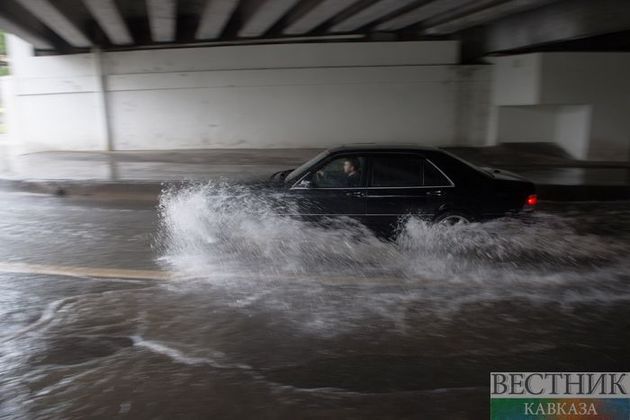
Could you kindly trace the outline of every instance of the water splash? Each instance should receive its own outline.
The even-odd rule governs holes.
[[[291,212],[292,204],[281,195],[244,187],[221,184],[210,184],[168,191],[162,196],[160,204],[161,226],[159,245],[163,256],[162,261],[189,275],[216,278],[229,274],[260,274],[279,275],[316,274],[352,274],[361,266],[363,272],[382,265],[389,258],[395,257],[397,252],[391,245],[377,238],[364,226],[352,219],[331,220],[327,227],[310,224],[285,215]]]
[[[435,313],[448,314],[474,302],[488,302],[506,299],[526,299],[534,303],[559,302],[565,305],[575,305],[583,302],[630,299],[630,264],[627,260],[630,244],[627,236],[612,236],[585,229],[578,214],[567,217],[541,212],[526,218],[505,219],[479,224],[449,226],[433,225],[411,216],[401,222],[401,233],[395,241],[382,240],[361,224],[348,218],[332,221],[324,227],[284,216],[288,200],[261,190],[222,184],[208,184],[166,191],[160,201],[161,229],[159,240],[162,263],[183,275],[178,287],[194,284],[219,286],[233,293],[233,306],[242,308],[264,306],[291,312],[296,321],[315,329],[328,330],[341,319],[353,324],[372,314],[387,318],[404,329],[405,312],[412,308]]]
[[[628,252],[628,243],[586,232],[578,232],[575,219],[548,214],[539,214],[519,219],[500,219],[489,223],[451,226],[432,225],[412,216],[401,221],[402,229],[396,241],[386,241],[376,236],[364,226],[350,218],[329,221],[325,227],[285,216],[291,205],[289,198],[279,194],[269,195],[268,191],[224,184],[208,184],[166,191],[160,200],[161,231],[159,242],[164,261],[187,272],[210,278],[221,270],[235,270],[240,273],[307,274],[351,274],[359,277],[371,274],[394,274],[408,277],[433,271],[450,275],[467,272],[475,268],[483,269],[503,266],[510,271],[522,269],[545,272],[591,268],[610,264]]]

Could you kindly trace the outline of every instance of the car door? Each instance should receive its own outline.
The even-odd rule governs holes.
[[[350,217],[363,221],[366,209],[366,158],[358,155],[335,155],[316,166],[290,189],[296,196],[297,212],[305,219],[311,221],[320,221],[327,218]],[[348,167],[353,169],[352,173],[347,173]]]
[[[453,183],[430,161],[419,154],[393,153],[369,156],[369,168],[366,213],[366,219],[369,224],[380,226],[394,226],[402,216],[415,215],[428,220],[432,219],[446,202]]]

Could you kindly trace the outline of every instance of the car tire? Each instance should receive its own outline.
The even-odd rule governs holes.
[[[456,225],[464,224],[468,224],[472,222],[472,218],[468,215],[464,213],[458,212],[446,212],[437,216],[434,221],[436,224],[449,226]]]

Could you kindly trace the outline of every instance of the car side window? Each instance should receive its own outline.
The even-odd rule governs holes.
[[[370,187],[421,187],[428,186],[448,186],[452,184],[432,163],[419,156],[391,155],[393,156],[380,156],[372,158],[372,170],[370,182]]]
[[[366,165],[364,157],[358,156],[343,156],[332,160],[314,172],[310,177],[311,185],[315,188],[355,188],[363,186],[363,182]]]
[[[441,171],[431,162],[424,160],[423,170],[424,186],[448,186],[452,184]]]
[[[372,158],[372,173],[370,186],[375,187],[417,187],[423,185],[423,179],[422,158],[414,156],[393,155],[391,156],[380,156]]]

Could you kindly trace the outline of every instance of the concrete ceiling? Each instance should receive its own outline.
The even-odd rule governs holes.
[[[362,41],[397,41],[427,39],[460,39],[464,47],[465,58],[474,59],[488,54],[542,48],[582,39],[608,39],[602,47],[611,50],[610,39],[601,36],[630,30],[630,1],[625,0],[278,0],[0,0],[0,28],[17,35],[32,43],[40,53],[54,54],[79,52],[96,47],[108,50],[218,44],[357,40]],[[591,51],[599,48],[596,40],[586,44]],[[628,49],[627,43],[620,42],[619,50]]]

